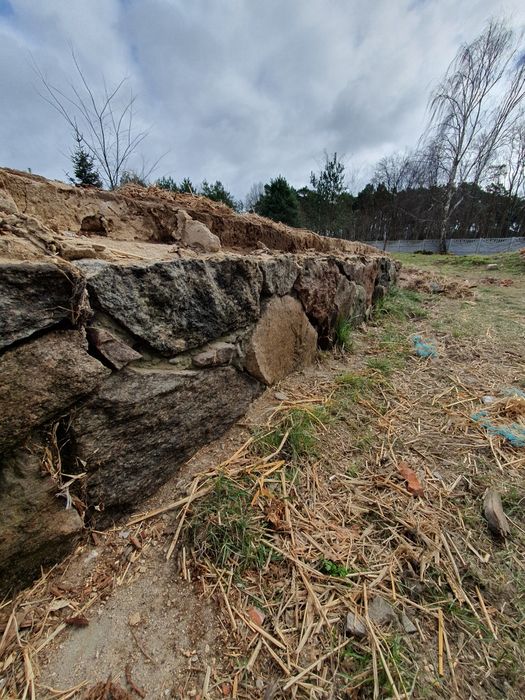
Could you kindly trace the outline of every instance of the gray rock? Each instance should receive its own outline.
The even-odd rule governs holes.
[[[368,615],[371,620],[380,627],[387,625],[393,622],[398,622],[397,614],[393,607],[385,599],[380,596],[376,596],[370,603],[368,607]]]
[[[70,550],[82,529],[82,521],[75,509],[65,510],[66,500],[56,497],[57,485],[50,477],[40,475],[42,448],[32,445],[32,450],[19,448],[11,454],[0,457],[0,593],[5,593],[8,587],[15,584],[28,582],[32,576],[38,573],[42,565],[56,562]]]
[[[360,616],[350,611],[347,613],[345,625],[345,634],[348,636],[352,636],[358,639],[362,639],[367,636],[367,630],[365,622]]]
[[[75,402],[90,393],[111,371],[87,353],[87,344],[84,334],[79,331],[53,331],[42,337],[30,341],[21,346],[6,351],[0,358],[0,450],[15,444],[23,439],[32,428],[49,421],[68,408]]]
[[[117,338],[108,331],[101,328],[91,327],[87,329],[87,336],[89,341],[96,349],[108,364],[114,369],[119,370],[132,361],[140,359],[143,356],[121,340]]]
[[[497,270],[498,268],[498,264],[496,263],[489,263],[491,264],[487,264],[487,270]]]
[[[81,276],[73,268],[67,269],[50,263],[34,262],[1,262],[0,267],[0,348],[4,348],[15,342],[28,338],[35,333],[73,317],[75,308],[81,297],[84,284]]]
[[[259,301],[262,284],[262,274],[255,261],[233,256],[205,259],[184,259],[140,265],[123,265],[85,261],[76,264],[88,274],[88,288],[90,300],[94,307],[110,315],[128,331],[168,358],[187,349],[195,348],[254,322],[260,315]]]
[[[254,330],[246,350],[245,359],[245,369],[265,384],[272,385],[294,370],[309,364],[314,360],[317,349],[317,333],[308,320],[299,301],[291,296],[271,298]]]
[[[237,356],[237,347],[231,343],[229,343],[218,341],[205,350],[193,356],[192,359],[193,364],[198,367],[203,367],[216,366],[228,364]]]
[[[404,631],[408,634],[412,634],[417,632],[417,628],[404,611],[400,615],[400,621]]]
[[[271,296],[274,295],[283,296],[289,294],[300,272],[300,268],[295,259],[289,255],[278,255],[271,258],[260,260],[259,265],[263,273],[263,294]]]
[[[96,523],[107,524],[152,493],[176,471],[179,465],[187,459],[201,446],[220,436],[229,426],[245,412],[249,405],[262,391],[261,385],[247,375],[229,366],[205,371],[180,371],[156,369],[124,369],[110,377],[93,397],[78,410],[72,421],[72,436],[75,455],[85,461],[88,473],[87,488],[88,501]]]

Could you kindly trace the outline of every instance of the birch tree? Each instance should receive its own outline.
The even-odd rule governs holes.
[[[482,182],[518,119],[525,92],[525,58],[519,47],[520,39],[504,22],[492,20],[487,26],[484,32],[471,43],[461,47],[443,79],[431,97],[429,124],[426,137],[438,144],[443,195],[440,228],[440,245],[442,252],[446,252],[446,243],[452,213],[459,200],[454,204],[453,200],[458,182],[470,182],[477,184]]]

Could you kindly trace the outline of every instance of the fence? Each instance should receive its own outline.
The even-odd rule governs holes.
[[[458,255],[483,254],[487,255],[506,252],[513,252],[525,247],[525,237],[509,237],[507,238],[451,239],[447,240],[447,248],[449,252]],[[425,240],[407,240],[387,241],[386,251],[396,253],[412,253],[422,251],[437,253],[439,252],[439,240],[435,239],[427,239]],[[383,250],[384,241],[367,241],[368,244]]]

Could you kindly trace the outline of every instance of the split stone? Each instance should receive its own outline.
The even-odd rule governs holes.
[[[258,379],[268,385],[274,384],[295,369],[308,365],[314,360],[317,348],[317,333],[308,320],[299,301],[291,296],[274,297],[268,302],[262,315],[254,330],[246,351],[245,360],[245,369]]]
[[[142,358],[141,354],[133,349],[128,344],[117,338],[105,329],[92,327],[87,329],[87,336],[89,341],[96,349],[99,353],[113,369],[120,370],[130,362]]]
[[[218,366],[228,364],[237,356],[237,347],[233,344],[220,341],[215,343],[214,343],[207,349],[193,356],[192,361],[195,366],[200,367]]]
[[[87,284],[91,305],[110,315],[130,333],[145,342],[162,355],[170,357],[182,351],[195,348],[253,323],[260,315],[260,296],[262,284],[262,274],[254,260],[232,256],[209,259],[182,259],[145,264],[122,265],[86,260],[76,264],[88,275]]]
[[[38,572],[41,566],[55,561],[66,554],[72,548],[83,527],[82,520],[75,509],[65,509],[66,501],[56,496],[57,485],[50,477],[41,475],[42,448],[32,447],[31,451],[22,447],[0,459],[0,593],[5,593],[9,586],[27,582]]]

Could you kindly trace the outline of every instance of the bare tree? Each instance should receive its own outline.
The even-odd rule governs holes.
[[[427,135],[438,147],[443,188],[442,212],[440,230],[441,251],[446,252],[446,242],[453,206],[453,198],[458,181],[468,181],[478,184],[483,180],[519,115],[519,108],[525,94],[525,62],[518,49],[518,41],[513,31],[500,21],[491,21],[483,33],[471,43],[461,47],[444,78],[432,96],[430,104],[430,120]]]
[[[85,147],[99,167],[107,186],[112,189],[118,186],[121,176],[126,170],[130,158],[147,135],[147,131],[136,131],[134,127],[134,108],[136,99],[131,89],[126,90],[127,78],[122,79],[115,87],[109,89],[104,80],[102,92],[98,95],[89,83],[72,49],[71,54],[78,79],[77,83],[71,82],[66,91],[51,83],[39,68],[35,65],[43,90],[40,95],[59,112],[73,131],[75,139]]]
[[[503,184],[506,190],[511,197],[525,196],[525,111],[520,120],[514,124],[513,129],[509,132],[507,141],[504,147],[504,156],[502,168],[502,173]]]
[[[250,189],[245,198],[244,206],[245,212],[254,212],[257,204],[261,198],[264,194],[264,186],[262,182],[257,182],[252,185]]]

